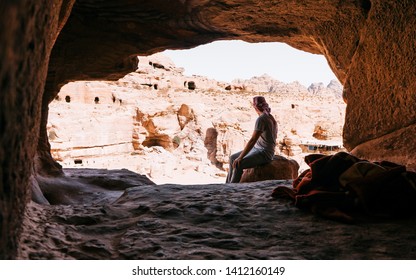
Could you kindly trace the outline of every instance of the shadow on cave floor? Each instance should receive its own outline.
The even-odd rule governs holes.
[[[62,204],[66,205],[73,204],[98,203],[107,203],[115,200],[128,188],[146,185],[154,185],[156,184],[145,176],[136,173],[126,169],[109,170],[105,169],[79,168],[64,168],[64,176],[52,177],[37,176],[37,182],[43,195],[50,204],[55,205]]]
[[[31,202],[28,206],[23,225],[18,258],[25,259],[296,259],[416,259],[416,242],[413,235],[416,230],[416,218],[389,220],[363,219],[354,224],[345,224],[325,219],[303,211],[294,206],[292,202],[273,199],[270,194],[277,185],[291,186],[291,180],[276,180],[235,184],[180,185],[172,184],[156,185],[143,176],[127,170],[79,169],[65,169],[65,176],[57,178],[39,178],[50,199],[55,199],[55,205],[42,205]]]

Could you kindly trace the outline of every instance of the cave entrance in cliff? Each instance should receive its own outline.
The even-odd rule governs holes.
[[[161,70],[157,80],[161,87],[154,88],[142,83],[143,77],[138,77],[138,82],[121,81],[110,86],[104,81],[95,81],[70,83],[61,89],[60,98],[54,101],[62,104],[51,104],[49,112],[50,122],[48,126],[49,136],[57,135],[54,139],[50,138],[52,153],[64,167],[121,169],[126,168],[149,177],[157,183],[178,183],[182,184],[223,183],[229,154],[243,148],[245,140],[249,138],[254,125],[255,114],[250,104],[250,98],[255,95],[266,95],[274,113],[283,112],[278,118],[286,116],[294,117],[295,112],[302,112],[302,104],[289,98],[282,109],[277,104],[271,87],[264,92],[250,92],[234,88],[229,92],[223,87],[232,83],[223,80],[260,78],[266,73],[273,79],[281,81],[281,85],[292,83],[287,89],[302,86],[306,92],[311,82],[327,83],[331,80],[335,79],[323,56],[318,56],[296,50],[285,45],[272,43],[262,44],[252,44],[238,42],[215,42],[206,47],[206,45],[189,50],[164,52],[168,57],[173,53],[181,53],[196,64],[213,70],[218,75],[224,68],[228,77],[222,78],[206,72],[194,73],[203,77],[189,76],[187,66],[173,58],[176,69],[185,68],[185,72],[166,67],[153,67],[165,63],[156,56],[142,57],[139,60],[140,73],[131,73],[135,75],[145,75],[147,66],[152,75]],[[316,135],[320,141],[330,129],[323,125],[312,124],[309,135]],[[282,119],[279,129],[280,136],[286,133],[301,133],[301,129],[297,130],[287,126],[287,120]],[[215,88],[203,89],[201,81],[207,81],[204,76],[219,81]],[[296,75],[289,77],[273,73],[274,69],[281,67],[286,75],[290,68]],[[167,83],[171,73],[180,73],[180,79],[176,81],[175,85]],[[169,102],[180,102],[166,105],[169,111],[161,112],[153,109]],[[208,110],[216,113],[201,115],[199,111],[212,105],[216,107]],[[134,90],[130,96],[124,86],[134,85]],[[133,97],[138,99],[139,107],[129,108],[137,102],[128,99]],[[277,56],[281,47],[285,49],[284,58]],[[73,119],[65,121],[62,115],[70,115]],[[132,121],[132,116],[125,112],[137,112]],[[188,88],[191,80],[194,84],[195,89]],[[195,53],[196,48],[209,48]],[[178,154],[178,146],[185,154]],[[106,159],[106,154],[117,157]],[[306,72],[305,77],[295,76]],[[216,123],[206,127],[205,123]],[[318,77],[314,76],[317,72],[322,74]],[[163,99],[155,102],[157,96]],[[309,60],[303,56],[313,56]],[[81,154],[84,148],[86,154]],[[298,123],[305,123],[300,119]],[[134,78],[131,74],[129,80]]]

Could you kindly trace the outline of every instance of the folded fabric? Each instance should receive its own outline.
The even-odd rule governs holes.
[[[379,162],[371,162],[360,159],[348,153],[341,152],[330,156],[314,154],[305,157],[305,161],[310,168],[298,176],[293,182],[293,187],[279,186],[274,189],[272,194],[273,198],[287,198],[293,200],[297,207],[308,210],[328,218],[344,222],[354,222],[354,216],[362,214],[384,217],[408,216],[416,213],[416,173],[407,171],[405,167],[394,163],[385,161]]]

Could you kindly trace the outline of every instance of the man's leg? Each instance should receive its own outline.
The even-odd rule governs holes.
[[[244,169],[251,168],[264,164],[268,163],[269,161],[261,151],[256,149],[252,149],[240,162],[239,166],[233,170],[233,174],[232,174],[230,182],[233,183],[239,183],[241,179]]]
[[[238,156],[240,155],[242,151],[235,153],[230,156],[229,161],[229,169],[226,180],[226,183],[230,183],[231,181],[231,179],[233,175],[233,163]]]

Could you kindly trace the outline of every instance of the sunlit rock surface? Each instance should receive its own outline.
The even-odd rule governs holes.
[[[265,76],[234,82],[242,88],[226,90],[225,83],[201,76],[187,76],[166,57],[160,54],[139,58],[138,70],[115,82],[95,81],[69,83],[63,87],[49,107],[49,116],[47,128],[53,158],[64,167],[103,168],[117,169],[123,167],[148,176],[157,183],[189,183],[215,183],[224,182],[230,155],[242,149],[250,137],[254,127],[254,123],[257,116],[251,105],[252,98],[256,95],[265,95],[279,126],[277,153],[287,156],[299,162],[303,169],[308,168],[303,162],[303,156],[314,151],[301,150],[308,143],[331,141],[342,145],[342,123],[344,119],[345,104],[341,97],[342,87],[333,89],[329,87],[333,82],[312,93],[298,83],[286,84]],[[191,80],[196,84],[195,90],[189,90],[186,83]],[[265,91],[266,87],[273,88],[273,92]],[[277,179],[282,177],[272,177],[268,179]]]

